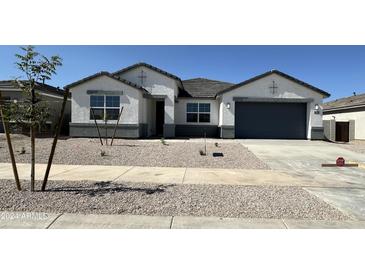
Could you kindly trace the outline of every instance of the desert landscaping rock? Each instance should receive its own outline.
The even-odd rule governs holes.
[[[99,139],[75,138],[59,140],[53,162],[55,164],[84,165],[107,165],[140,166],[165,167],[193,167],[202,168],[206,167],[223,168],[258,169],[268,169],[270,168],[245,147],[241,144],[235,143],[220,142],[217,148],[213,142],[207,142],[207,156],[201,156],[198,151],[204,148],[203,140],[200,142],[167,142],[165,146],[159,141],[148,141],[119,139],[115,140],[113,146],[101,146]],[[18,135],[13,135],[13,145],[17,162],[24,163],[30,163],[30,146],[29,137]],[[52,138],[38,138],[36,141],[36,163],[47,163],[52,143]],[[10,160],[4,135],[0,135],[0,162],[10,162]],[[224,157],[213,157],[213,153],[223,153]],[[20,153],[23,147],[25,148],[25,154]],[[101,156],[102,149],[107,155]]]
[[[341,147],[349,150],[352,151],[360,153],[365,154],[365,140],[354,140],[348,143],[344,143],[342,144],[338,143],[337,145]]]
[[[68,213],[119,214],[150,215],[175,216],[209,216],[226,217],[288,219],[337,220],[345,220],[349,218],[341,212],[300,187],[274,186],[232,186],[210,185],[163,185],[140,183],[90,182],[92,181],[74,182],[50,181],[48,191],[44,192],[15,191],[14,182],[10,180],[0,180],[0,211],[28,211]],[[30,182],[22,182],[24,187],[28,188]],[[40,181],[36,184],[39,188]]]

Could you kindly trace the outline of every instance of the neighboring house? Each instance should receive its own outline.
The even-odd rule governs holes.
[[[320,106],[323,98],[330,97],[329,93],[276,70],[270,71],[240,83],[236,84],[200,78],[181,81],[179,77],[145,63],[139,63],[113,73],[101,72],[82,79],[65,87],[70,89],[72,96],[72,116],[70,126],[70,136],[96,137],[97,133],[91,108],[93,108],[97,121],[104,135],[104,115],[107,114],[107,130],[111,136],[119,112],[123,106],[123,110],[117,130],[117,136],[134,138],[155,136],[174,137],[202,137],[241,138],[276,138],[299,139],[323,139],[322,115]]]
[[[53,133],[53,129],[57,122],[59,117],[63,99],[63,95],[64,91],[55,87],[46,84],[40,83],[36,83],[35,91],[40,95],[41,100],[47,101],[48,106],[50,109],[50,116],[48,120],[44,129],[42,129],[42,134],[48,135]],[[0,81],[0,90],[2,94],[2,98],[4,102],[9,101],[13,101],[15,100],[19,102],[23,101],[23,95],[21,90],[15,85],[13,81],[9,80]],[[69,123],[71,120],[71,99],[69,98],[66,105],[62,128],[61,129],[61,135],[68,135],[69,131]],[[0,133],[4,132],[3,125],[0,121]]]
[[[323,105],[323,115],[325,130],[325,136],[328,140],[335,141],[342,141],[347,142],[356,139],[360,139],[365,140],[365,93],[356,95],[349,97],[343,98],[328,102]]]

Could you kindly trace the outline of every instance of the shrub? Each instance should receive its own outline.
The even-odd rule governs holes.
[[[162,139],[160,140],[163,145],[167,145],[167,144],[164,138],[160,138]]]
[[[206,153],[201,149],[200,148],[199,153],[201,156],[206,156]]]
[[[100,154],[102,157],[106,156],[106,152],[103,150],[102,149]]]

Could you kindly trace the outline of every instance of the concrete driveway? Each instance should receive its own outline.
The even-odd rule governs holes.
[[[240,142],[244,145],[258,157],[265,162],[274,170],[281,171],[291,175],[300,179],[309,180],[315,183],[315,187],[305,187],[306,190],[336,207],[340,210],[358,220],[365,220],[365,154],[355,152],[342,148],[335,144],[321,141],[293,140],[241,140]],[[343,157],[348,162],[354,162],[359,163],[362,167],[355,168],[339,167],[321,167],[321,163],[334,163],[338,157]]]

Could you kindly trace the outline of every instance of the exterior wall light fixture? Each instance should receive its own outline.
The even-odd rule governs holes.
[[[319,111],[320,108],[318,104],[315,104],[314,109],[315,110],[314,113],[316,114],[320,114],[320,109]]]
[[[230,109],[231,105],[232,104],[228,103],[226,105],[227,109]]]

